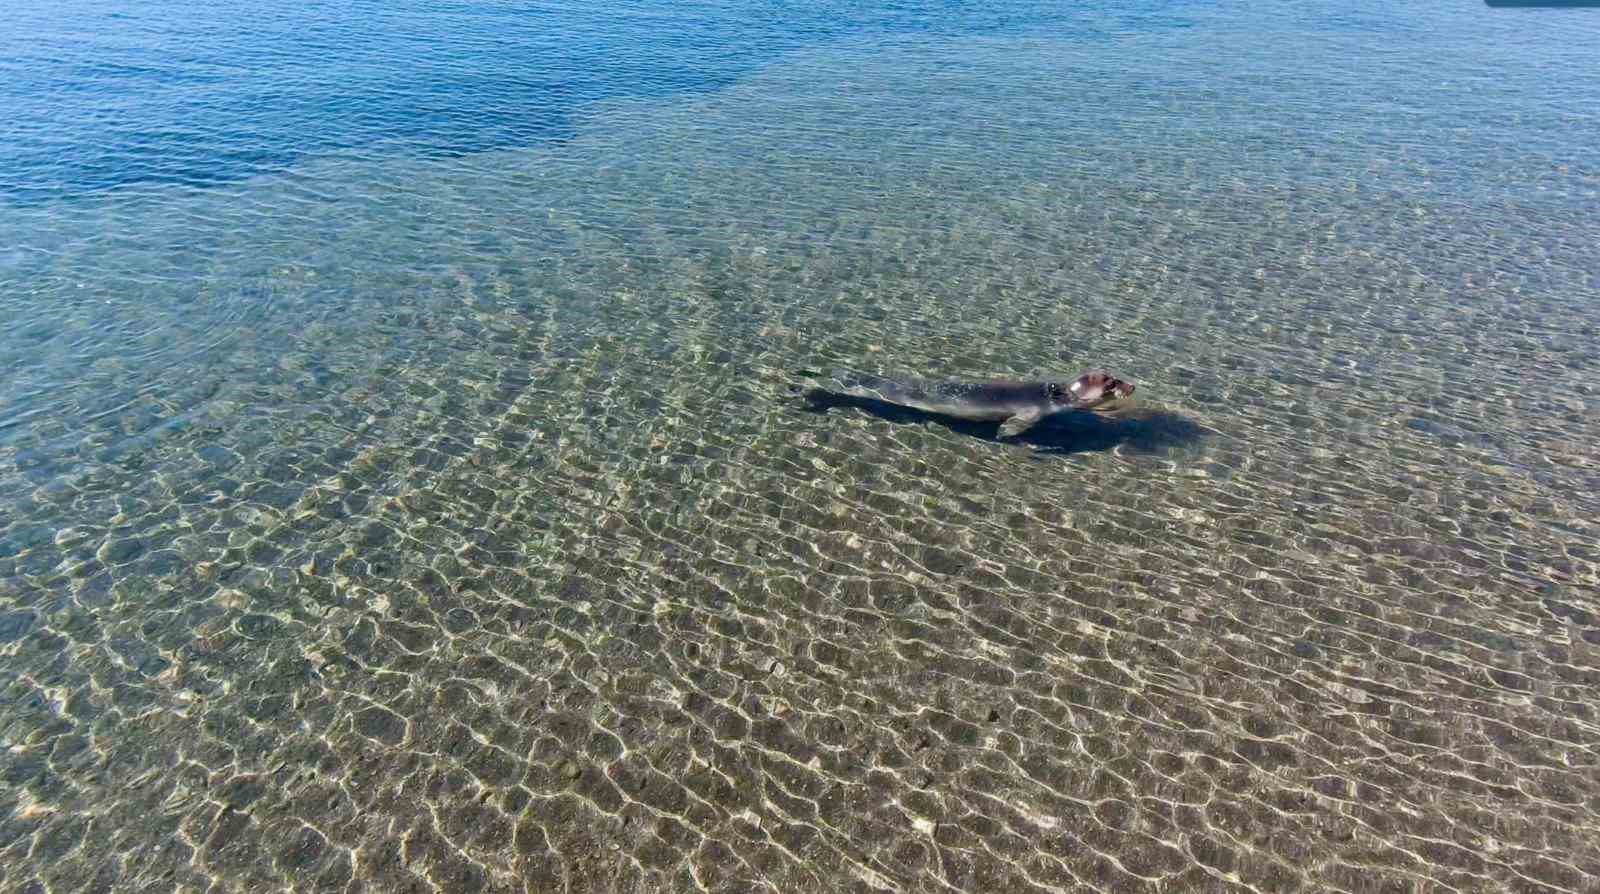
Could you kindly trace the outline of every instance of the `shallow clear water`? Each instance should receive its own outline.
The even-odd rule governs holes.
[[[1149,4],[1129,10],[904,4],[886,12],[745,5],[589,7],[331,2],[273,15],[239,7],[195,18],[170,5],[24,5],[0,35],[0,888],[7,890],[1111,890],[1587,890],[1600,878],[1600,450],[1600,20],[1590,14],[1431,4]],[[968,377],[1076,371],[1103,364],[1139,383],[1134,407],[1000,444],[969,428],[845,408],[806,413],[788,395],[802,367]]]

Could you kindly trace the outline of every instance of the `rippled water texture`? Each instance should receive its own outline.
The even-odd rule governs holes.
[[[30,1],[0,31],[0,682],[0,890],[994,891],[1593,890],[1600,885],[1600,313],[1600,17],[1458,4],[1156,5],[1117,12],[907,4],[882,15],[731,5],[594,7],[340,2],[162,17],[131,3],[123,21]],[[1101,364],[1139,383],[1133,407],[1001,444],[980,429],[846,405],[810,413],[788,396],[800,368],[968,377],[1077,371]]]

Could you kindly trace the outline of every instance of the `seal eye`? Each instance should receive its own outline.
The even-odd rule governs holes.
[[[1053,382],[1048,384],[1047,389],[1048,396],[1054,400],[1059,400],[1063,394],[1063,390],[1059,384]]]

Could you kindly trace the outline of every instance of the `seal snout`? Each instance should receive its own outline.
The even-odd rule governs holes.
[[[1135,391],[1134,384],[1103,369],[1097,369],[1085,373],[1072,382],[1068,389],[1075,404],[1081,407],[1091,407],[1117,399],[1130,397]]]

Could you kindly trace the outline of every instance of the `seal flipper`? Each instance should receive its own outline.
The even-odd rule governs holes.
[[[1000,426],[997,432],[997,437],[1003,438],[1016,437],[1030,428],[1042,418],[1042,411],[1037,408],[1028,408],[1008,417]]]
[[[802,408],[814,412],[823,412],[835,404],[839,395],[827,389],[821,382],[825,377],[823,373],[809,369],[799,369],[794,372],[801,381],[788,383],[786,390],[790,398],[796,399]]]

